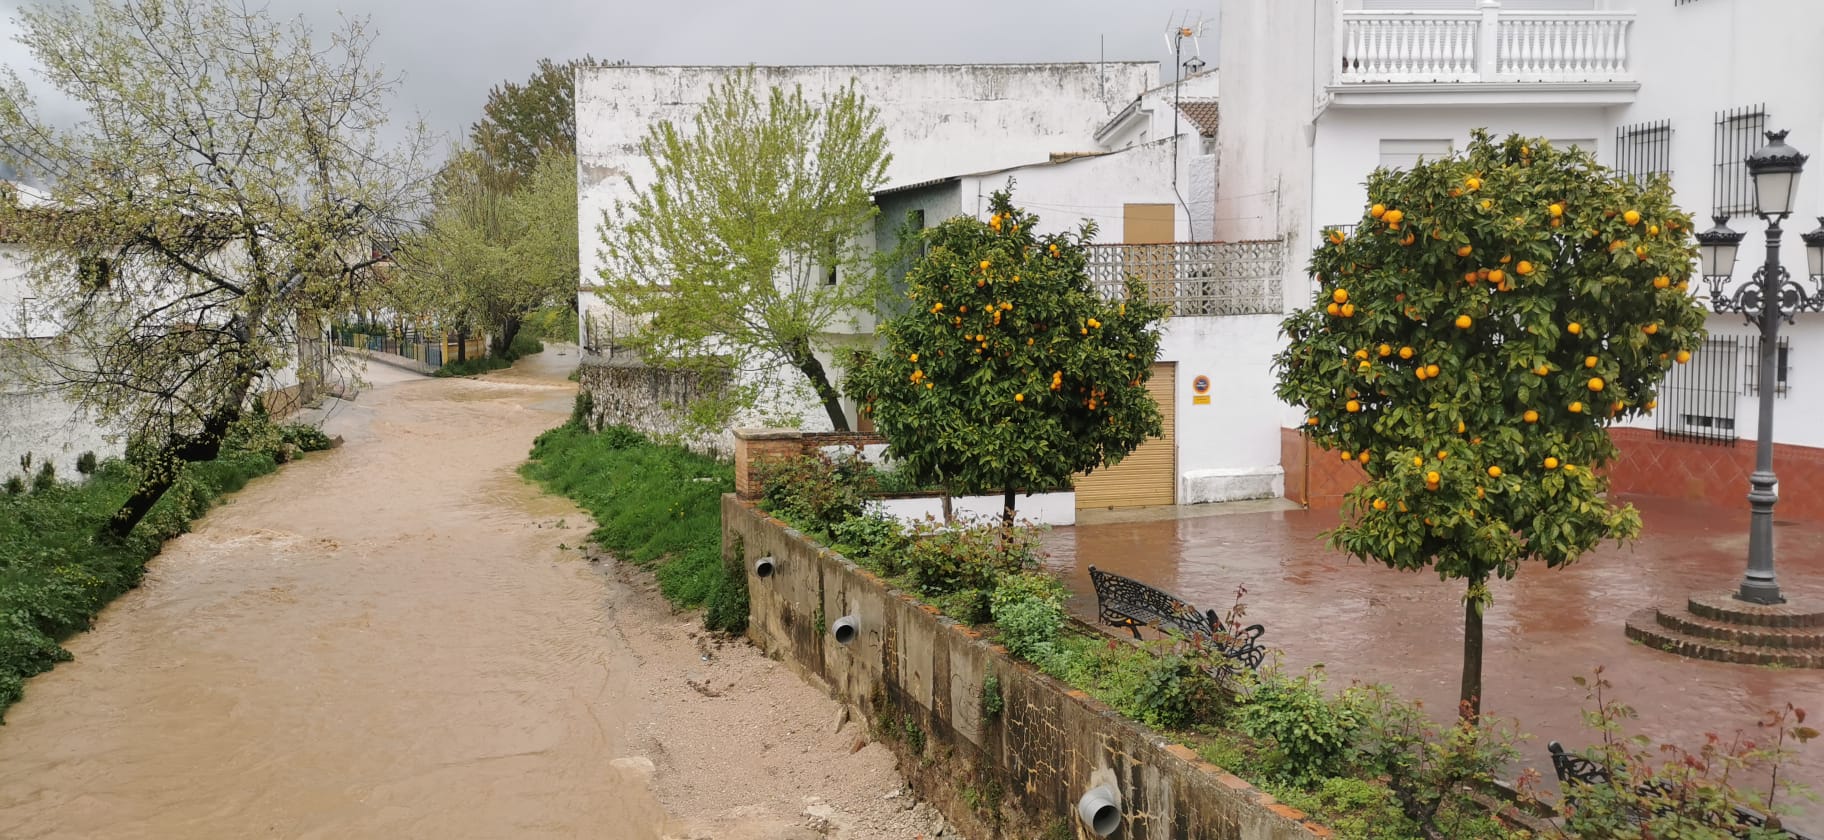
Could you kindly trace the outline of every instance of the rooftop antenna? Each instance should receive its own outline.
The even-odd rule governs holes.
[[[1106,108],[1108,107],[1106,53],[1106,36],[1104,32],[1099,37],[1099,74],[1100,94]]]
[[[1168,19],[1168,31],[1166,35],[1167,51],[1173,55],[1175,80],[1173,86],[1173,130],[1172,135],[1173,161],[1172,187],[1186,214],[1187,226],[1190,222],[1191,209],[1179,188],[1181,125],[1180,90],[1187,71],[1196,72],[1206,65],[1200,57],[1200,38],[1206,26],[1200,12],[1194,24],[1191,19],[1192,12],[1186,10],[1174,20]],[[1183,57],[1182,45],[1187,38],[1193,44],[1193,54],[1188,60]]]

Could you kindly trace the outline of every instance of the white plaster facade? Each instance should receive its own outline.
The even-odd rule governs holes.
[[[1717,168],[1718,113],[1764,103],[1768,127],[1793,131],[1787,142],[1808,153],[1824,152],[1824,105],[1815,82],[1824,72],[1824,5],[1811,0],[1503,0],[1286,0],[1224,4],[1220,26],[1224,130],[1219,133],[1215,237],[1226,240],[1290,237],[1283,287],[1288,307],[1307,304],[1312,287],[1303,269],[1323,227],[1357,223],[1365,203],[1363,184],[1371,169],[1465,144],[1473,128],[1578,142],[1610,166],[1619,162],[1618,129],[1665,120],[1670,126],[1669,169],[1680,204],[1708,225]],[[1808,314],[1782,331],[1791,337],[1789,390],[1778,402],[1777,442],[1824,447],[1824,424],[1809,421],[1824,410],[1824,315]],[[1781,258],[1799,276],[1806,261],[1796,235],[1816,226],[1809,217],[1824,213],[1824,173],[1812,172],[1802,184]],[[1760,261],[1763,224],[1739,214],[1732,226],[1747,233],[1735,276],[1745,280]],[[1735,414],[1738,434],[1754,437],[1756,399],[1742,389]],[[1717,335],[1751,335],[1739,316],[1712,316],[1709,328]],[[1524,35],[1522,28],[1544,22],[1583,39],[1574,42]],[[1277,426],[1297,426],[1301,413],[1281,405]],[[1427,31],[1432,41],[1414,40],[1397,27]]]
[[[122,454],[123,444],[76,405],[57,394],[34,389],[19,381],[17,366],[30,356],[20,352],[19,343],[52,339],[49,325],[30,315],[25,253],[16,245],[0,244],[0,480],[16,475],[29,476],[21,460],[30,455],[30,473],[35,474],[42,463],[52,463],[57,475],[64,480],[78,478],[77,461],[84,452],[93,452],[99,460]]]

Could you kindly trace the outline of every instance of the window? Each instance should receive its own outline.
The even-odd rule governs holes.
[[[1408,140],[1382,139],[1380,143],[1380,166],[1394,170],[1410,168],[1422,159],[1435,159],[1449,155],[1452,150],[1451,140]]]
[[[1747,156],[1762,145],[1767,116],[1763,104],[1718,113],[1715,125],[1713,202],[1712,215],[1739,215],[1753,212],[1755,201],[1752,181],[1748,176],[1745,161]]]
[[[1670,144],[1673,133],[1668,119],[1618,127],[1615,140],[1615,170],[1643,182],[1654,174],[1671,174]]]
[[[1733,445],[1737,438],[1735,427],[1738,392],[1736,381],[1740,343],[1736,337],[1712,337],[1695,353],[1689,364],[1673,366],[1666,377],[1661,393],[1661,405],[1655,413],[1656,433],[1662,438]]]
[[[1745,393],[1749,395],[1758,395],[1760,364],[1760,335],[1749,335],[1741,338],[1742,351],[1745,373]],[[1789,392],[1790,336],[1781,336],[1777,347],[1775,365],[1776,395],[1783,396]]]

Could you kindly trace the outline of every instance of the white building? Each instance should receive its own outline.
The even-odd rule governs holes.
[[[1215,235],[1219,240],[1289,237],[1284,287],[1287,308],[1307,304],[1312,287],[1302,268],[1323,227],[1353,224],[1363,216],[1365,178],[1376,166],[1398,166],[1463,147],[1474,128],[1540,137],[1589,149],[1604,163],[1635,175],[1668,172],[1681,204],[1706,226],[1713,212],[1733,215],[1735,229],[1749,232],[1735,278],[1746,280],[1758,262],[1763,226],[1750,212],[1753,196],[1741,159],[1763,143],[1761,129],[1790,129],[1789,143],[1808,153],[1824,152],[1824,101],[1816,90],[1824,71],[1824,5],[1812,0],[1285,0],[1224,4],[1221,21],[1221,105],[1227,130],[1220,133]],[[1757,421],[1750,335],[1740,315],[1715,315],[1709,322],[1713,342],[1669,379],[1658,415],[1616,435],[1624,453],[1614,472],[1617,490],[1655,490],[1740,505]],[[1814,421],[1824,409],[1824,315],[1806,314],[1782,331],[1790,337],[1775,437],[1786,449],[1775,463],[1787,487],[1824,487],[1824,425]],[[1809,216],[1824,214],[1824,177],[1814,173],[1803,182],[1781,258],[1803,282],[1806,262],[1797,235],[1814,227]],[[1282,405],[1280,421],[1288,470],[1296,460],[1298,412]],[[1781,513],[1824,517],[1824,504],[1789,492]],[[1301,487],[1308,497],[1333,496],[1337,488]],[[1648,463],[1659,473],[1658,487],[1641,484]]]

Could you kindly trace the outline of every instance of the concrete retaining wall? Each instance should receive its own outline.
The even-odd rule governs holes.
[[[1123,797],[1124,826],[1113,836],[1141,840],[1284,840],[1328,836],[1326,830],[1306,823],[1304,815],[1116,713],[1096,701],[1012,658],[998,645],[888,587],[881,580],[790,529],[732,494],[723,497],[724,552],[739,553],[749,571],[751,639],[765,650],[861,713],[880,738],[894,747],[909,783],[971,838],[1089,836],[1074,816],[1074,802],[1089,788],[1092,772],[1112,770]],[[860,633],[849,646],[834,642],[827,629],[845,614],[859,617]],[[999,683],[1000,712],[985,707],[983,686],[991,675]],[[752,575],[753,559],[773,556],[776,572],[763,580]]]
[[[695,372],[654,367],[635,361],[610,359],[601,361],[587,360],[579,367],[579,382],[582,390],[590,396],[593,405],[588,427],[595,430],[610,425],[626,426],[660,440],[677,440],[687,427],[686,418],[689,406],[700,399],[721,394],[722,382],[714,376]],[[718,457],[727,457],[733,451],[733,436],[727,433],[707,433],[686,437],[678,442],[695,451]]]

